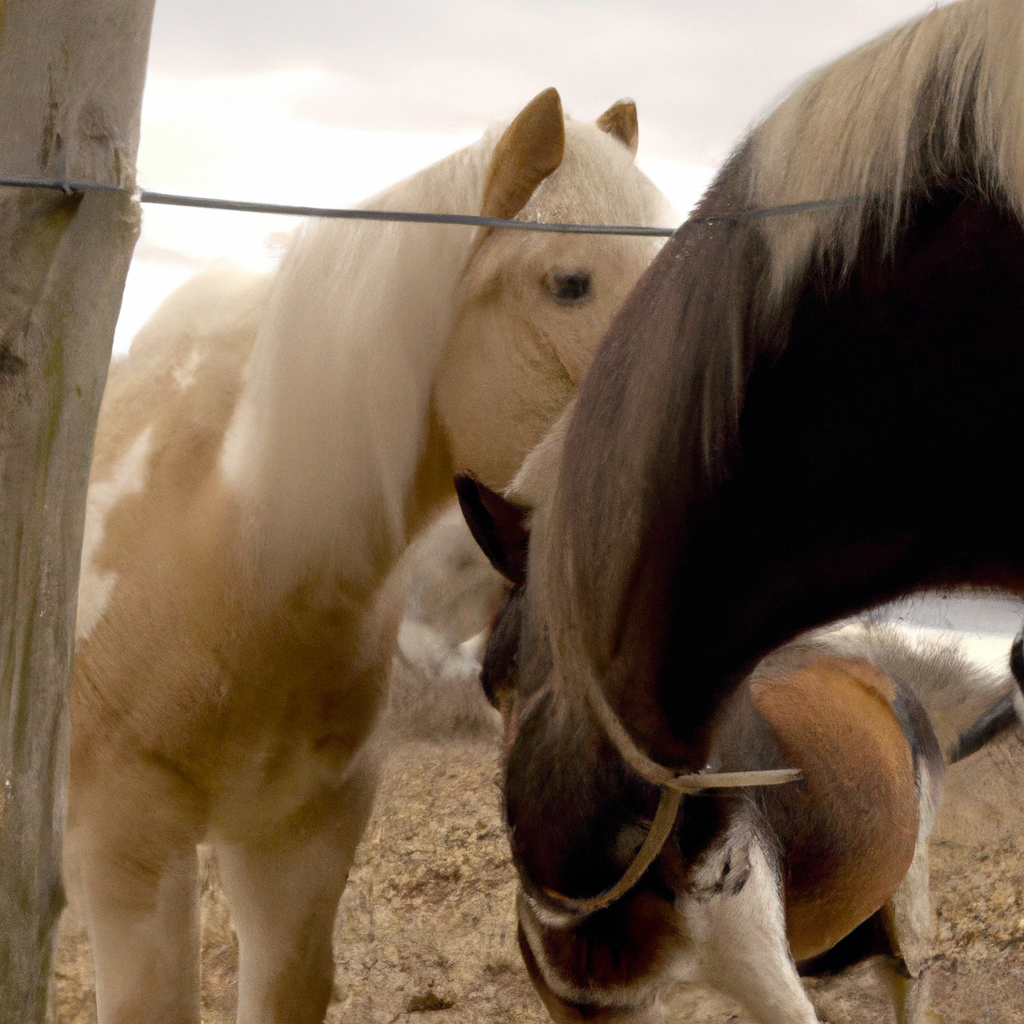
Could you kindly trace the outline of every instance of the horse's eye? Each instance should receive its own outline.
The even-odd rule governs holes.
[[[556,302],[567,305],[580,302],[588,298],[591,288],[591,278],[588,273],[581,271],[564,272],[560,271],[550,271],[544,280],[544,284],[549,293]]]

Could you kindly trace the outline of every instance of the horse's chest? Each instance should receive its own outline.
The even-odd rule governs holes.
[[[910,867],[917,839],[918,808],[911,750],[891,706],[894,688],[867,663],[826,660],[792,674],[751,684],[754,703],[773,731],[788,761],[804,772],[804,781],[778,797],[780,811],[774,824],[784,847],[787,930],[793,955],[798,960],[822,953],[885,904]]]
[[[394,631],[389,616],[386,622],[367,608],[361,615],[310,615],[306,622],[295,622],[295,616],[283,616],[268,624],[266,634],[257,638],[239,668],[232,673],[232,693],[224,709],[224,735],[220,744],[218,798],[230,811],[248,804],[266,804],[259,816],[275,816],[268,805],[280,806],[283,811],[341,783],[356,752],[363,746],[386,702],[386,682]]]

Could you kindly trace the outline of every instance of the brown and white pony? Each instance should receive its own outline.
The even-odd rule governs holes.
[[[196,279],[170,298],[138,336],[126,360],[113,367],[100,417],[89,494],[77,624],[66,861],[69,887],[87,925],[94,953],[100,1024],[200,1021],[197,843],[213,846],[239,938],[238,1019],[249,1024],[322,1021],[334,976],[331,939],[335,910],[372,803],[380,750],[373,737],[387,699],[385,682],[401,608],[401,592],[384,581],[409,541],[451,495],[452,467],[466,467],[497,487],[505,484],[576,388],[613,313],[659,247],[658,241],[420,225],[314,222],[301,229],[278,270],[267,278],[225,272]],[[664,198],[634,165],[637,135],[634,105],[617,103],[592,126],[564,119],[557,92],[548,89],[508,125],[368,201],[371,207],[554,221],[662,225],[672,217]]]
[[[765,1024],[810,1024],[817,1019],[799,976],[830,974],[875,956],[891,991],[899,1023],[927,1021],[927,967],[933,930],[929,898],[927,841],[938,805],[945,763],[973,753],[1006,722],[992,710],[1009,704],[1016,685],[1008,670],[985,669],[946,637],[926,637],[892,624],[863,622],[790,644],[762,660],[718,713],[706,764],[699,775],[657,780],[598,704],[567,694],[543,641],[546,623],[530,622],[544,567],[529,560],[529,516],[543,516],[565,418],[525,463],[510,490],[520,505],[463,476],[456,483],[466,520],[485,553],[513,585],[488,642],[481,679],[486,695],[506,719],[506,808],[513,852],[522,883],[519,900],[520,946],[534,984],[556,1021],[647,1019],[646,1012],[682,984],[708,985],[744,1003],[754,1019]],[[764,773],[799,768],[800,784],[766,787]],[[617,799],[595,811],[588,791],[594,779]],[[532,807],[554,799],[559,817],[537,820]],[[682,788],[682,801],[664,799],[673,788]],[[581,834],[580,809],[591,815]]]
[[[506,800],[516,861],[530,888],[584,900],[615,882],[633,846],[620,837],[652,814],[658,788],[648,780],[702,769],[712,753],[733,694],[763,656],[801,632],[919,587],[970,584],[1024,593],[1024,402],[1024,6],[1017,0],[968,0],[932,11],[812,75],[750,134],[624,305],[589,370],[567,429],[555,493],[534,512],[528,579],[518,617]],[[653,948],[639,937],[664,928],[656,956],[633,963],[632,978],[655,983],[682,938],[673,930],[676,891],[658,867],[640,890],[605,912],[604,948],[621,957]],[[601,990],[595,947],[577,948],[586,1006],[606,1012],[633,999]]]

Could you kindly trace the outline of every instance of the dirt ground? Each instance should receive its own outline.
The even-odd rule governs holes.
[[[327,1020],[332,1024],[540,1024],[548,1019],[526,978],[516,944],[513,877],[499,815],[495,745],[479,739],[451,739],[444,742],[413,741],[402,744],[391,757],[372,820],[363,841],[339,911],[336,928],[337,981]],[[1024,736],[1014,730],[949,771],[944,805],[932,842],[933,900],[939,925],[932,975],[932,1024],[1019,1024],[1024,1001]],[[204,889],[204,1022],[218,1024],[234,1020],[236,946],[212,865]],[[895,1021],[885,990],[868,964],[839,978],[810,986],[821,1019],[835,1024]],[[95,1020],[90,961],[82,926],[67,914],[59,945],[54,996],[54,1020],[69,1024],[90,1024]],[[746,1024],[750,1019],[731,1003],[716,996],[690,990],[660,1009],[665,1020],[706,1024]]]

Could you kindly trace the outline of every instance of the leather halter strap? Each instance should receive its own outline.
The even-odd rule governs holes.
[[[641,778],[660,787],[661,793],[655,817],[644,841],[628,868],[619,881],[603,892],[591,898],[573,898],[546,888],[541,889],[547,899],[564,911],[583,916],[605,908],[620,898],[633,888],[660,853],[673,829],[683,795],[713,789],[783,785],[803,778],[802,770],[793,768],[731,772],[678,774],[653,760],[641,750],[609,703],[596,678],[587,675],[585,687],[588,703],[609,740],[623,759]]]
[[[803,775],[799,769],[790,768],[758,771],[677,775],[661,784],[661,793],[656,814],[643,843],[623,876],[612,886],[594,897],[579,899],[569,897],[550,889],[543,889],[544,895],[565,910],[584,916],[609,906],[633,888],[661,852],[674,826],[683,795],[711,789],[780,785],[799,780]]]

